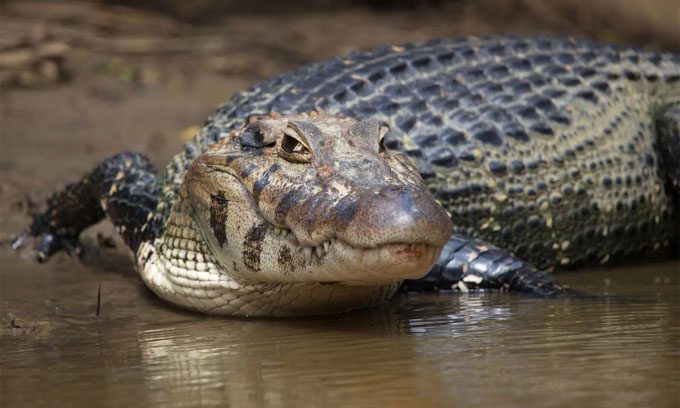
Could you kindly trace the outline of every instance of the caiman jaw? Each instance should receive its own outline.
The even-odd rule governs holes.
[[[339,282],[356,285],[371,285],[391,283],[423,276],[433,264],[451,234],[451,224],[447,215],[426,191],[418,173],[403,156],[386,152],[380,146],[385,127],[376,121],[357,122],[353,119],[317,114],[262,118],[235,132],[230,140],[195,160],[185,179],[183,194],[193,209],[194,217],[214,255],[231,274],[245,281],[288,283],[293,282]]]
[[[380,245],[372,248],[368,247],[365,248],[353,246],[335,236],[315,246],[308,246],[302,245],[298,242],[299,251],[303,253],[306,262],[311,263],[314,258],[323,259],[332,249],[335,250],[339,245],[347,247],[351,250],[368,252],[366,251],[409,251],[415,254],[423,251],[427,252],[438,253],[442,248],[426,244],[410,243],[392,243]],[[273,234],[287,240],[293,232],[289,230],[273,227]],[[297,240],[293,235],[292,239]]]
[[[311,266],[324,263],[327,258],[340,258],[355,259],[366,266],[371,265],[375,267],[389,263],[382,260],[388,259],[410,262],[410,268],[417,269],[418,265],[423,264],[431,265],[437,258],[441,250],[441,246],[431,245],[424,243],[386,243],[372,247],[363,247],[355,246],[337,237],[332,237],[317,245],[311,246],[301,245],[291,230],[272,227],[271,233],[278,237],[281,244],[297,248],[298,254],[304,257],[304,263]],[[395,281],[390,274],[382,275],[367,276],[363,279],[358,278],[345,283],[362,284],[367,284],[387,281],[391,282]],[[415,271],[415,276],[405,276],[400,279],[421,277],[421,273]],[[330,280],[336,282],[340,279]]]

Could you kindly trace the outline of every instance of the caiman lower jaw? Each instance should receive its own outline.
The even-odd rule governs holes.
[[[399,242],[382,244],[371,247],[365,247],[353,245],[337,237],[332,237],[316,245],[302,245],[298,240],[297,244],[300,251],[304,253],[307,260],[310,261],[315,257],[321,259],[335,246],[339,244],[358,252],[381,251],[379,252],[394,251],[398,253],[410,253],[417,256],[429,253],[431,251],[440,251],[442,248],[424,243],[415,243]],[[272,227],[273,234],[284,238],[290,235],[296,239],[291,230],[276,227]]]
[[[348,267],[355,268],[356,279],[347,279],[346,283],[354,285],[373,285],[380,282],[388,283],[408,279],[417,279],[422,277],[429,271],[443,248],[421,243],[388,243],[369,248],[352,246],[338,239],[335,246],[331,246],[330,251],[334,251],[337,258],[347,259]]]
[[[320,282],[341,282],[352,285],[374,285],[378,283],[390,283],[405,279],[417,279],[427,273],[440,254],[442,247],[423,243],[408,243],[404,242],[386,243],[370,247],[365,247],[353,245],[337,237],[333,237],[316,245],[302,245],[291,230],[272,227],[273,234],[283,240],[293,241],[308,265],[329,266],[325,262],[333,262],[342,263],[352,278],[341,279],[337,276],[330,276],[326,279],[320,278]]]

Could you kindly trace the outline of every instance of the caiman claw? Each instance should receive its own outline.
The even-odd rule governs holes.
[[[34,236],[39,237],[38,243],[36,247],[37,251],[36,258],[38,262],[43,263],[47,261],[53,254],[63,249],[71,256],[75,258],[80,258],[83,252],[83,246],[77,238],[62,236],[52,233],[32,234],[30,230],[25,230],[11,242],[10,247],[13,251],[21,248],[28,239]]]

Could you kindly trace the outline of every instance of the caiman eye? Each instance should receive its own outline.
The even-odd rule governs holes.
[[[289,161],[298,163],[309,162],[311,159],[311,153],[307,146],[300,140],[296,137],[292,135],[293,131],[291,129],[290,133],[286,132],[281,139],[279,151],[279,155],[283,158]]]

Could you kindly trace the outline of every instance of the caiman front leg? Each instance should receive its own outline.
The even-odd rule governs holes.
[[[29,237],[38,237],[37,258],[42,263],[59,250],[66,250],[73,256],[79,256],[83,250],[78,237],[83,230],[108,216],[131,249],[136,250],[141,242],[152,237],[158,227],[154,225],[152,215],[156,208],[160,191],[159,183],[153,165],[144,155],[132,152],[123,152],[104,161],[89,174],[79,181],[68,185],[61,191],[54,194],[47,200],[47,209],[35,217],[30,227],[14,240],[11,245],[12,249],[18,249]]]
[[[444,247],[437,261],[429,273],[423,278],[416,280],[408,280],[403,283],[401,290],[433,290],[456,289],[466,290],[483,289],[503,289],[545,297],[559,296],[567,291],[555,283],[551,273],[537,269],[531,264],[487,242],[464,235],[454,234]]]

